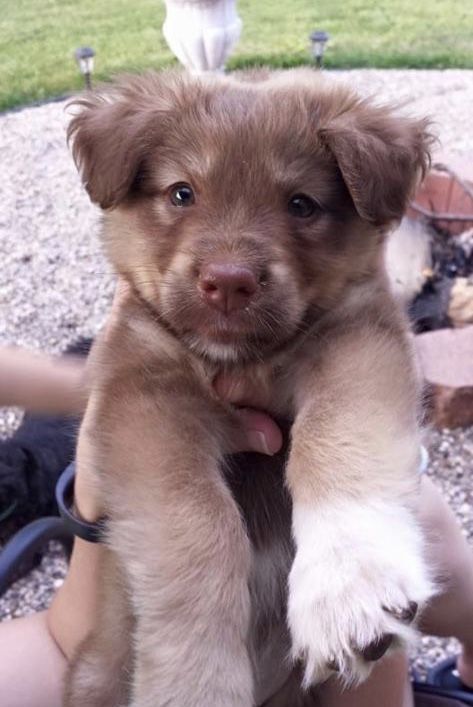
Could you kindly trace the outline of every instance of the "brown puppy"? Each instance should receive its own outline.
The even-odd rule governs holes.
[[[108,529],[110,553],[105,570],[101,623],[77,656],[68,680],[66,705],[80,707],[250,707],[273,695],[291,672],[289,655],[303,666],[304,686],[323,680],[336,668],[347,683],[365,678],[372,660],[389,644],[408,639],[412,631],[405,621],[432,593],[414,513],[419,456],[418,389],[405,324],[390,295],[382,263],[384,232],[402,215],[412,189],[427,164],[429,140],[424,122],[396,116],[310,71],[302,69],[254,81],[166,73],[124,80],[80,100],[81,111],[71,122],[74,152],[91,199],[104,209],[104,245],[115,268],[130,282],[133,292],[122,321],[95,349],[95,404],[88,408],[80,437],[89,436]],[[216,397],[211,383],[221,371],[253,377],[265,410],[292,421],[289,452],[268,460],[245,454],[223,463],[235,424],[234,411]],[[245,463],[260,469],[245,473]]]

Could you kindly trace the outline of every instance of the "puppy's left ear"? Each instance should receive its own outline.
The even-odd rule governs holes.
[[[374,106],[367,101],[358,101],[341,114],[333,118],[320,131],[320,135],[335,157],[356,209],[362,218],[378,226],[383,226],[400,219],[403,215],[414,190],[430,165],[430,149],[433,139],[428,130],[428,121],[397,115],[385,107]]]
[[[126,76],[70,103],[77,110],[69,125],[67,138],[72,141],[72,152],[91,200],[105,209],[114,208],[124,201],[136,185],[150,151],[158,145],[161,133],[165,131],[176,97],[180,93],[182,81],[179,74],[149,74],[140,77]]]

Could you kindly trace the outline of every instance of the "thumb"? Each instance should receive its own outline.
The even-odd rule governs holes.
[[[282,445],[282,434],[276,423],[265,413],[248,408],[238,408],[236,413],[240,420],[240,429],[233,441],[233,452],[253,451],[269,455],[272,455],[279,451]]]

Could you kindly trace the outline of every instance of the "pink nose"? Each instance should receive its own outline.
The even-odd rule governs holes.
[[[243,266],[228,264],[210,264],[204,266],[200,274],[198,286],[205,301],[212,307],[226,314],[245,308],[257,290],[258,286],[255,276],[251,270]]]

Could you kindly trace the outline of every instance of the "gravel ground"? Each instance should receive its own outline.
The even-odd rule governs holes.
[[[0,188],[0,251],[2,255],[2,277],[0,283],[0,344],[15,344],[56,353],[80,335],[92,335],[97,332],[109,305],[113,288],[113,278],[101,254],[97,237],[99,216],[84,194],[65,143],[65,103],[51,103],[0,116],[0,157],[2,165],[2,178]],[[473,71],[399,71],[357,70],[335,73],[337,80],[348,80],[362,91],[379,96],[383,100],[408,101],[408,111],[432,117],[442,152],[464,157],[473,155],[473,133],[470,128],[473,99]],[[473,429],[462,431],[428,432],[426,436],[431,458],[428,473],[438,482],[458,517],[465,535],[470,539],[473,535],[472,485],[473,467]],[[14,584],[0,600],[0,619],[6,620],[46,607],[65,574],[65,562],[59,547],[53,545],[41,565],[28,576]],[[456,652],[455,642],[424,638],[416,656],[416,667],[421,671],[447,652]],[[18,423],[20,412],[13,410],[0,410],[0,436],[8,436]]]

